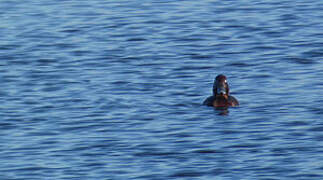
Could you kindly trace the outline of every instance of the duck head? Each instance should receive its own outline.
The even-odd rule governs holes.
[[[229,94],[229,85],[228,85],[226,76],[225,76],[222,74],[221,74],[217,76],[214,81],[213,88],[213,96],[218,97],[222,97],[226,99],[228,98]]]

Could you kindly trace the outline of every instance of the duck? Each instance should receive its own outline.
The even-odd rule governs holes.
[[[213,95],[208,97],[203,103],[203,105],[210,106],[212,106],[216,108],[221,107],[235,107],[239,106],[239,104],[238,100],[234,97],[230,95],[230,91],[226,76],[222,74],[218,74],[220,75],[217,75],[214,81],[213,88]]]

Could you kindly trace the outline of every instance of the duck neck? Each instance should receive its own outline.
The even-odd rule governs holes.
[[[216,95],[215,99],[216,105],[216,106],[221,107],[225,107],[230,105],[230,103],[228,99],[228,95]]]

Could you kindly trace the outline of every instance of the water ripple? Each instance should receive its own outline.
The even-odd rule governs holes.
[[[174,1],[64,1],[60,2],[31,0],[27,2],[5,1],[0,6],[1,23],[0,28],[0,101],[2,105],[0,109],[0,170],[4,179],[42,179],[50,177],[54,179],[192,179],[322,179],[323,126],[320,121],[322,113],[322,38],[322,2],[312,0],[307,2],[277,1]],[[203,106],[202,101],[211,94],[214,77],[221,73],[227,75],[231,93],[240,101],[241,107],[223,111]]]

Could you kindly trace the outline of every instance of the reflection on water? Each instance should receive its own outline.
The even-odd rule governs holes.
[[[322,142],[322,79],[323,75],[322,50],[322,1],[309,1],[299,2],[270,0],[265,2],[247,1],[180,1],[176,2],[146,1],[59,1],[1,1],[0,60],[0,168],[2,179],[95,179],[189,179],[193,177],[204,179],[322,179],[323,146]],[[231,94],[237,98],[241,105],[237,108],[221,109],[203,106],[201,102],[211,94],[212,80],[217,74],[225,74],[230,81]]]
[[[219,115],[228,115],[229,111],[228,109],[230,108],[227,107],[217,107],[215,108]]]

